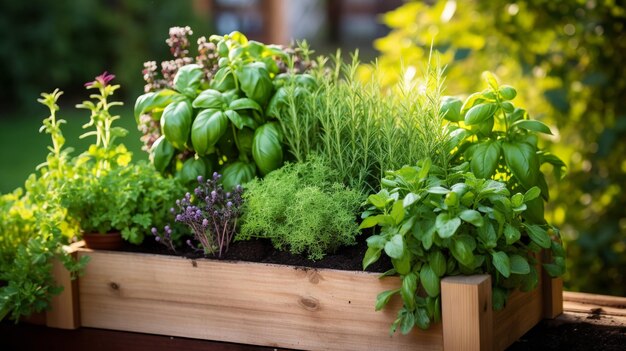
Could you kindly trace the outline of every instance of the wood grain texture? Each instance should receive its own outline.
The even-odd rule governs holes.
[[[524,293],[519,291],[515,291],[510,294],[505,308],[499,311],[494,311],[493,325],[494,337],[494,350],[504,350],[538,323],[543,318],[543,302],[542,298],[543,292],[543,285],[540,279],[538,287],[532,291]]]
[[[566,291],[562,293],[563,295],[563,299],[569,302],[576,302],[586,304],[597,305],[603,308],[607,307],[611,307],[621,309],[626,309],[626,297],[612,296],[600,295],[587,293],[577,292],[572,292]]]
[[[562,278],[552,278],[545,269],[541,268],[541,277],[543,284],[543,318],[549,319],[553,319],[563,313],[563,282]],[[542,262],[551,262],[551,253],[547,250],[542,250]]]
[[[82,326],[130,331],[287,348],[325,350],[440,350],[442,346],[442,329],[440,323],[427,332],[416,330],[406,337],[397,333],[390,337],[388,331],[401,302],[398,296],[384,312],[374,312],[374,305],[377,294],[384,290],[397,288],[400,282],[395,278],[379,280],[376,274],[322,269],[318,270],[256,263],[206,260],[190,260],[178,257],[128,253],[80,250],[79,255],[91,255],[91,260],[79,282],[81,320]]]
[[[491,283],[490,275],[477,275],[475,276],[462,276],[448,277],[441,280],[442,321],[444,332],[443,342],[445,351],[491,351],[493,344],[493,321]]]
[[[52,273],[55,280],[56,284],[63,286],[63,291],[58,295],[52,297],[50,303],[50,308],[46,313],[46,326],[51,327],[65,329],[75,329],[80,327],[80,318],[78,297],[78,280],[71,280],[71,274],[63,265],[59,259],[53,259]],[[77,249],[84,246],[84,242],[81,241],[64,247],[64,250],[73,257],[77,256]]]

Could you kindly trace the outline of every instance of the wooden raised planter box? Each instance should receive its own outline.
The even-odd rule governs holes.
[[[397,288],[400,282],[395,278],[378,279],[378,274],[327,269],[315,269],[259,263],[218,261],[205,259],[193,260],[171,256],[78,249],[78,256],[91,256],[84,275],[79,279],[78,290],[66,289],[65,293],[77,295],[80,319],[75,327],[80,326],[298,349],[327,350],[503,350],[544,318],[552,318],[562,312],[562,286],[559,279],[551,279],[543,273],[539,288],[529,293],[513,293],[505,310],[492,312],[490,276],[486,275],[444,278],[441,285],[442,297],[442,323],[434,325],[427,331],[416,330],[405,336],[398,333],[389,336],[389,328],[401,303],[399,296],[382,312],[373,311],[377,294],[384,290]],[[75,315],[71,304],[65,304],[57,313]]]

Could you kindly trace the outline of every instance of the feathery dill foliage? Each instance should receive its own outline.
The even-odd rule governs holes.
[[[313,93],[304,94],[295,87],[286,87],[286,103],[278,115],[282,126],[286,143],[290,152],[296,160],[302,162],[312,153],[319,154],[339,175],[344,184],[363,193],[378,191],[379,182],[387,170],[398,169],[405,165],[414,165],[418,160],[428,157],[437,165],[446,166],[449,156],[443,151],[447,135],[439,109],[443,86],[442,69],[436,64],[426,66],[422,79],[412,79],[407,73],[404,80],[389,88],[385,88],[380,84],[382,72],[375,63],[372,68],[372,78],[365,83],[357,77],[357,69],[360,64],[357,51],[352,57],[351,63],[344,63],[339,52],[331,61],[319,57],[315,77],[319,86]]]
[[[336,182],[336,174],[320,157],[310,157],[306,162],[290,163],[268,174],[262,179],[255,179],[245,185],[242,225],[234,240],[248,240],[252,238],[268,238],[278,250],[288,250],[294,254],[306,254],[310,260],[318,260],[340,247],[355,244],[359,230],[355,220],[364,197],[357,191],[346,188],[343,184]]]

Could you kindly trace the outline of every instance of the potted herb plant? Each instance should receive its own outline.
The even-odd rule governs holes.
[[[102,249],[119,249],[123,239],[135,244],[141,243],[152,226],[161,224],[166,218],[168,209],[177,195],[183,191],[177,180],[164,178],[150,165],[143,162],[131,164],[131,155],[123,144],[116,144],[116,138],[126,135],[127,131],[119,127],[113,127],[113,122],[120,117],[111,114],[109,109],[122,103],[107,101],[120,86],[109,84],[115,76],[105,73],[86,85],[87,89],[98,89],[98,94],[91,95],[94,101],[86,101],[76,107],[91,110],[90,121],[83,128],[95,128],[80,137],[96,136],[96,143],[91,145],[88,150],[77,158],[75,166],[79,171],[64,184],[61,196],[61,203],[68,210],[68,215],[78,223],[87,247]]]

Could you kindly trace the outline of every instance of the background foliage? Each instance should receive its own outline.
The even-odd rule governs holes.
[[[550,221],[561,228],[568,243],[568,272],[565,277],[567,289],[626,296],[626,198],[625,185],[626,161],[623,156],[626,152],[626,77],[623,73],[623,63],[626,58],[625,6],[613,2],[579,1],[555,2],[547,0],[497,1],[435,1],[430,5],[420,2],[410,2],[384,16],[383,21],[393,29],[389,35],[376,41],[374,46],[382,53],[378,63],[387,70],[399,71],[401,67],[424,62],[432,45],[443,54],[442,59],[447,66],[447,93],[453,96],[485,88],[480,78],[482,71],[492,70],[505,82],[514,82],[519,92],[516,103],[527,106],[530,115],[556,128],[559,132],[548,146],[551,151],[565,160],[569,168],[568,178],[560,183],[552,179],[553,196],[548,215]]]
[[[208,32],[210,27],[206,19],[200,21],[192,8],[192,0],[151,2],[140,0],[121,0],[115,1],[83,0],[79,1],[65,0],[50,1],[38,0],[23,2],[8,0],[0,0],[3,15],[0,19],[0,32],[5,33],[0,43],[0,79],[3,83],[0,101],[4,105],[26,108],[36,106],[32,102],[40,91],[52,89],[51,83],[70,94],[78,90],[87,78],[105,70],[115,73],[127,92],[138,92],[142,90],[141,72],[144,60],[165,58],[167,51],[163,37],[171,26],[187,24],[203,33]]]

